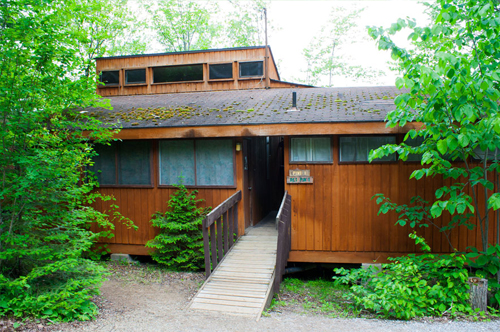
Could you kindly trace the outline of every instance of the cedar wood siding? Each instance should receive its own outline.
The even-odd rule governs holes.
[[[123,95],[137,95],[171,93],[213,91],[218,91],[240,89],[244,90],[248,89],[265,88],[265,79],[260,77],[246,78],[239,78],[238,62],[265,61],[265,47],[250,47],[249,48],[214,50],[171,53],[163,54],[99,58],[97,62],[97,73],[109,70],[120,70],[120,86],[111,86],[105,87],[101,85],[97,88],[97,93],[104,97]],[[153,75],[152,67],[165,66],[186,65],[191,64],[203,64],[204,81],[178,82],[151,84]],[[233,63],[233,79],[208,80],[208,65],[219,63]],[[271,54],[270,53],[269,68],[270,87],[275,88],[299,88],[308,86],[280,81],[278,72]],[[146,68],[146,83],[137,85],[124,85],[124,69],[143,69]]]
[[[338,164],[338,135],[333,135],[333,164],[289,164],[289,136],[285,136],[284,158],[285,162],[285,188],[292,197],[292,248],[289,261],[298,262],[354,263],[383,262],[388,258],[407,253],[418,252],[408,234],[412,231],[409,226],[395,226],[396,213],[377,216],[378,206],[371,198],[375,193],[384,193],[394,201],[400,203],[408,203],[412,196],[419,195],[430,202],[436,189],[452,181],[436,177],[419,180],[409,179],[411,172],[421,167],[419,163],[411,162],[397,162],[373,164]],[[134,254],[148,254],[144,244],[156,235],[158,231],[150,226],[150,217],[156,211],[166,211],[167,202],[174,189],[168,188],[158,188],[157,150],[154,149],[154,189],[120,188],[100,188],[100,192],[114,196],[120,211],[124,216],[132,219],[139,228],[135,231],[117,223],[114,238],[106,240],[112,252],[118,252]],[[236,168],[236,189],[221,188],[199,189],[198,198],[206,200],[200,205],[215,207],[239,189],[245,196],[243,177],[243,152],[235,152]],[[452,231],[450,239],[454,247],[463,252],[469,246],[477,246],[481,244],[479,227],[468,231],[464,226]],[[417,228],[417,233],[425,238],[435,253],[446,253],[451,251],[445,236],[432,226],[427,228]],[[286,176],[289,170],[298,168],[310,170],[314,180],[314,184],[286,184]],[[239,206],[239,235],[243,235],[245,227],[244,195]],[[253,205],[254,223],[261,218],[261,207]],[[93,205],[100,211],[108,210],[109,201]],[[440,226],[446,224],[451,218],[446,214],[436,222]],[[490,241],[494,242],[495,222],[490,222]],[[480,205],[484,206],[484,195],[479,191]],[[237,142],[242,142],[242,138],[236,138]]]
[[[159,232],[151,226],[150,220],[152,215],[157,211],[166,212],[170,196],[175,192],[176,188],[158,188],[158,149],[153,148],[153,181],[154,187],[150,189],[143,189],[126,187],[100,188],[97,190],[104,195],[112,195],[116,200],[111,203],[119,205],[119,212],[125,217],[131,219],[138,228],[137,230],[130,229],[119,222],[113,222],[116,229],[112,232],[116,235],[110,239],[101,239],[101,243],[107,244],[112,253],[125,253],[137,255],[148,255],[148,248],[144,247],[147,241],[154,238]],[[198,189],[197,199],[203,199],[199,206],[209,206],[214,208],[237,191],[242,189],[243,183],[243,158],[241,152],[236,152],[235,157],[235,177],[236,188],[202,188]],[[99,211],[109,211],[110,201],[105,202],[99,201],[92,205]],[[240,217],[238,227],[241,236],[244,232],[244,220]],[[243,204],[239,204],[238,209],[238,215],[244,216]],[[194,189],[187,187],[190,191]],[[98,230],[95,226],[93,230]],[[235,140],[241,142],[241,139]]]
[[[333,136],[333,164],[289,164],[289,136],[285,140],[285,175],[291,169],[309,169],[314,180],[313,184],[285,184],[285,188],[292,197],[292,241],[289,262],[358,263],[385,262],[387,258],[419,251],[412,239],[408,238],[408,234],[413,231],[408,225],[404,226],[395,225],[397,218],[396,212],[377,216],[379,207],[371,197],[378,193],[383,193],[393,201],[402,204],[408,204],[411,197],[418,195],[429,201],[433,200],[435,191],[444,185],[450,185],[453,179],[444,180],[440,177],[418,179],[409,179],[412,172],[422,167],[420,163],[399,161],[395,162],[374,164],[362,163],[338,163],[338,136]],[[469,230],[463,226],[453,230],[449,238],[453,246],[460,251],[465,251],[468,246],[481,247],[481,233],[479,227]],[[444,234],[434,226],[416,228],[417,234],[424,237],[434,253],[448,253],[452,251]],[[490,218],[490,243],[494,243],[497,225],[492,212]],[[450,220],[450,215],[446,213],[435,221],[438,226],[445,226]],[[478,192],[479,205],[484,207],[484,193]]]

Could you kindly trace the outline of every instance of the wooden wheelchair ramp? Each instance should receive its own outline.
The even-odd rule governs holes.
[[[274,216],[268,216],[256,226],[248,229],[246,234],[239,239],[215,269],[191,302],[189,306],[190,309],[207,310],[254,317],[258,320],[262,312],[272,299],[272,292],[275,273],[277,242],[277,231],[275,231]]]

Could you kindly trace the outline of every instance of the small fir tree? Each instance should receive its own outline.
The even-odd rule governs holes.
[[[189,192],[182,183],[175,186],[178,190],[171,197],[168,204],[169,209],[166,213],[158,212],[155,213],[151,221],[154,227],[160,228],[160,234],[146,244],[147,247],[156,249],[150,254],[155,261],[168,267],[175,270],[194,271],[199,270],[203,265],[204,260],[203,247],[203,238],[201,226],[203,218],[208,212],[210,208],[197,208],[197,203],[204,200],[196,200],[197,189]]]

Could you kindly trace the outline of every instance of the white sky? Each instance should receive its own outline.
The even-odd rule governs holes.
[[[305,70],[306,63],[302,55],[302,49],[307,46],[314,34],[318,32],[327,19],[331,8],[335,6],[342,6],[347,8],[364,7],[365,9],[361,14],[358,25],[362,27],[369,26],[379,26],[388,27],[399,18],[413,17],[421,25],[425,24],[426,18],[423,5],[414,0],[347,1],[319,0],[303,0],[299,1],[273,0],[267,14],[276,26],[280,26],[281,30],[271,35],[269,41],[275,59],[279,61],[280,76],[284,80],[291,80],[295,77],[304,76],[300,70]],[[387,62],[391,60],[388,52],[379,51],[373,41],[369,39],[367,41],[344,46],[342,52],[352,58],[352,64],[361,64],[371,66],[387,73],[386,77],[382,77],[376,82],[354,82],[348,79],[341,80],[337,79],[334,83],[335,86],[372,85],[394,85],[395,73],[390,72]],[[406,43],[406,34],[397,39],[398,43]]]

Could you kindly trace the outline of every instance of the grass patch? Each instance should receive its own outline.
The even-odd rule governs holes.
[[[321,279],[309,280],[304,280],[293,278],[287,278],[282,282],[280,291],[273,299],[269,311],[279,312],[288,311],[307,314],[321,314],[333,317],[353,317],[354,315],[349,309],[343,296],[348,291],[348,287],[343,285],[339,286],[335,286],[333,281]]]

